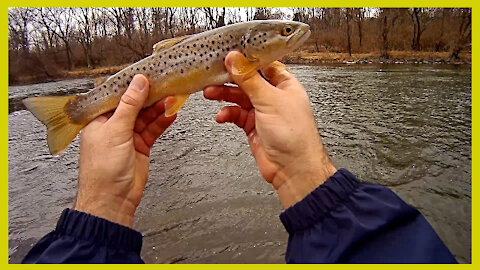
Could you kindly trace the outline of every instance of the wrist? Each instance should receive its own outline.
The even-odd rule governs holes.
[[[109,194],[99,194],[99,196],[92,196],[87,198],[79,194],[73,208],[75,210],[83,212],[99,217],[103,218],[108,220],[128,227],[133,228],[134,214],[136,209],[135,205],[126,199],[122,197]]]
[[[276,190],[282,205],[285,209],[300,201],[322,184],[338,170],[336,168],[332,163],[326,154],[324,150],[322,150],[323,155],[318,155],[314,158],[310,159],[310,162],[300,162],[284,168],[277,172],[272,182],[273,185]]]

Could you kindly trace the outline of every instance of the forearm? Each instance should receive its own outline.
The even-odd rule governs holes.
[[[359,182],[354,176],[344,169],[340,169],[323,184],[301,201],[285,211],[280,218],[289,233],[289,240],[286,256],[287,263],[456,263],[455,259],[420,213],[415,209],[404,202],[388,188],[373,184]]]

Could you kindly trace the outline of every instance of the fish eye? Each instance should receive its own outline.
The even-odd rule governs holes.
[[[288,25],[286,26],[282,29],[282,34],[283,36],[287,36],[293,33],[293,30],[291,26]]]

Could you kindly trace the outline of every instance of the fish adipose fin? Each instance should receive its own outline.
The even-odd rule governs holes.
[[[163,40],[153,45],[153,54],[154,54],[165,48],[168,48],[178,43],[191,36],[189,35],[185,35],[187,36],[183,36],[169,39]]]
[[[84,125],[71,122],[65,110],[65,107],[68,102],[77,97],[75,96],[56,96],[52,97],[33,97],[22,100],[27,109],[38,119],[47,126],[47,140],[50,152],[53,156],[64,150],[84,126]]]
[[[169,117],[177,113],[185,103],[188,98],[191,94],[186,94],[184,95],[177,95],[172,97],[168,97],[165,101],[165,117]]]

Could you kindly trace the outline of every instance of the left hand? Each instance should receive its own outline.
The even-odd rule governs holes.
[[[149,94],[149,84],[147,78],[142,75],[136,75],[121,100],[116,110],[110,118],[105,115],[100,116],[91,122],[82,130],[80,140],[80,167],[77,199],[74,206],[75,210],[82,211],[129,227],[133,227],[134,213],[140,202],[148,176],[150,150],[153,144],[173,122],[176,118],[176,115],[166,118],[164,114],[165,108],[163,99],[146,109],[142,110]]]

